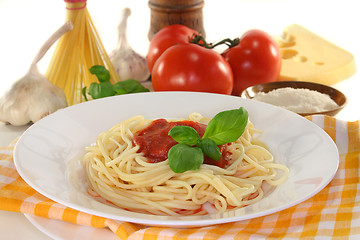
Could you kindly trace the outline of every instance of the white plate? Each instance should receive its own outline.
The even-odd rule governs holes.
[[[296,114],[278,107],[263,103],[232,96],[204,93],[178,92],[149,92],[151,93],[132,94],[113,97],[78,104],[58,111],[32,125],[21,137],[14,150],[14,161],[17,169],[22,178],[31,186],[40,193],[55,201],[72,208],[88,213],[108,218],[155,226],[189,227],[209,225],[243,220],[266,215],[291,207],[315,195],[330,182],[337,170],[339,159],[337,147],[328,135],[320,128],[308,120]],[[193,112],[198,112],[206,116],[213,116],[220,111],[242,107],[247,108],[251,120],[257,128],[263,130],[262,140],[266,142],[274,155],[277,162],[285,164],[290,170],[290,175],[287,181],[278,187],[258,203],[236,210],[229,211],[221,214],[213,214],[202,216],[169,217],[135,213],[100,203],[89,196],[86,191],[84,174],[79,162],[85,147],[95,142],[97,135],[123,120],[139,114],[151,119],[156,118],[182,118]]]

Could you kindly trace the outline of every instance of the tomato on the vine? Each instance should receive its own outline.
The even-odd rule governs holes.
[[[147,62],[148,68],[151,74],[154,65],[156,61],[165,50],[170,47],[176,44],[185,43],[190,43],[193,34],[198,34],[198,32],[184,25],[178,24],[173,24],[175,25],[170,25],[163,28],[154,35],[150,43],[147,55]]]
[[[277,81],[281,68],[281,55],[279,47],[274,39],[264,31],[258,30],[250,30],[241,37],[239,44],[228,49],[222,54],[231,66],[234,79],[233,95],[238,95],[246,88],[260,83]]]
[[[231,68],[228,62],[218,53],[210,49],[205,48],[196,44],[192,44],[178,44],[167,49],[157,60],[153,68],[152,77],[152,83],[155,91],[188,91],[207,92],[225,94],[231,94],[233,86],[233,77]]]

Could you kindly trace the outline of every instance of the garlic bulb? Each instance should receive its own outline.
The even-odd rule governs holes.
[[[40,61],[47,51],[63,34],[72,29],[72,24],[69,20],[53,34],[43,45],[33,61],[27,73],[23,77],[16,81],[0,100],[0,120],[15,126],[25,125],[30,122],[36,122],[47,115],[67,106],[66,97],[62,89],[54,85],[40,73],[37,67],[37,63]]]
[[[150,74],[147,65],[146,58],[134,51],[128,43],[126,34],[127,28],[127,21],[132,11],[128,8],[122,9],[122,17],[118,29],[119,38],[117,47],[108,55],[121,80],[134,79],[140,82],[145,81],[149,78]]]

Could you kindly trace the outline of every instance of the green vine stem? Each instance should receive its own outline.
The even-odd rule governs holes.
[[[195,34],[193,34],[191,41],[191,43],[197,44],[204,47],[208,49],[212,49],[223,44],[227,45],[230,49],[231,48],[239,44],[240,40],[239,38],[232,39],[228,38],[222,40],[216,43],[210,43],[206,42],[205,38],[201,35]]]

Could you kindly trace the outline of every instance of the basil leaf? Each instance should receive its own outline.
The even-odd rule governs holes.
[[[101,82],[100,84],[96,83],[91,83],[89,87],[89,93],[93,99],[96,99],[111,96],[115,95],[115,91],[113,90],[112,85],[110,82]]]
[[[169,165],[172,171],[176,173],[182,173],[189,170],[199,170],[204,160],[204,155],[201,149],[197,147],[191,147],[187,145],[183,144],[177,144],[170,148],[170,149],[168,153],[168,157]]]
[[[99,82],[109,82],[110,80],[110,73],[104,66],[100,65],[94,65],[89,69],[90,73],[96,75],[97,79],[98,77]]]
[[[229,110],[218,113],[209,123],[202,138],[209,138],[213,140],[217,145],[221,145],[227,143],[232,142],[236,140],[241,136],[244,131],[247,124],[248,118],[248,113],[245,109],[241,107],[240,109]]]
[[[114,86],[116,85],[114,85],[113,84],[113,88],[116,93],[116,95],[121,95],[129,93],[124,89],[122,88],[117,88],[119,87],[115,88]]]
[[[200,137],[199,136],[195,129],[189,126],[175,126],[170,130],[168,134],[173,138],[176,142],[184,144],[191,146],[196,145],[196,144]]]
[[[86,102],[87,101],[88,101],[87,97],[86,93],[87,95],[87,87],[86,86],[82,88],[82,94]]]
[[[134,79],[129,79],[127,80],[121,81],[114,84],[113,87],[114,91],[119,95],[129,93],[147,92],[151,91],[150,90],[146,88],[140,83]]]
[[[217,161],[220,159],[222,154],[221,153],[219,148],[214,141],[208,138],[202,138],[201,140],[200,138],[197,144],[197,148],[198,146],[202,151],[205,154],[209,157]]]

